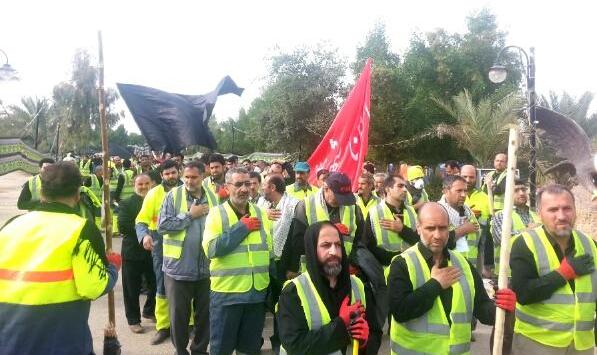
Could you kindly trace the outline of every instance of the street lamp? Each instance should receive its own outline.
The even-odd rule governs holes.
[[[530,57],[521,47],[515,46],[505,46],[498,54],[494,66],[491,67],[488,73],[489,80],[494,83],[499,84],[506,80],[508,72],[506,68],[501,61],[503,53],[510,49],[515,49],[524,55],[526,62],[526,75],[527,97],[529,104],[529,113],[528,115],[530,131],[529,143],[530,147],[529,172],[530,188],[530,207],[535,208],[536,190],[536,123],[536,103],[535,80],[535,65],[534,48],[530,47]]]
[[[13,68],[11,66],[8,62],[8,57],[6,53],[2,50],[0,48],[0,52],[4,57],[6,59],[4,64],[0,67],[0,81],[19,80],[17,71]]]

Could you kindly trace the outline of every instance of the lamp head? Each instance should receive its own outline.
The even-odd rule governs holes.
[[[490,68],[490,69],[488,73],[489,80],[494,83],[498,84],[503,82],[506,80],[507,76],[507,70],[505,66],[501,65],[495,65]]]

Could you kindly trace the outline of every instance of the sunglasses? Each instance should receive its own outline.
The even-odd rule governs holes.
[[[242,182],[231,183],[227,183],[228,185],[232,185],[237,188],[241,188],[244,184],[245,187],[250,187],[252,186],[252,182],[250,181],[240,181]]]

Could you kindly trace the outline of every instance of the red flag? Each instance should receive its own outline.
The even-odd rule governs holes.
[[[357,189],[358,177],[362,171],[362,165],[368,149],[368,135],[370,115],[370,95],[371,67],[372,59],[369,58],[356,84],[341,108],[321,142],[308,160],[311,170],[309,180],[312,184],[316,184],[316,173],[321,169],[343,172],[351,179],[353,191]]]

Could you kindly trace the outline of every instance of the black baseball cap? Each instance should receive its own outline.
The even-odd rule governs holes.
[[[352,184],[350,178],[346,175],[342,173],[338,172],[331,172],[325,181],[327,185],[333,192],[337,202],[340,206],[353,205],[356,203],[356,199],[352,191]]]

